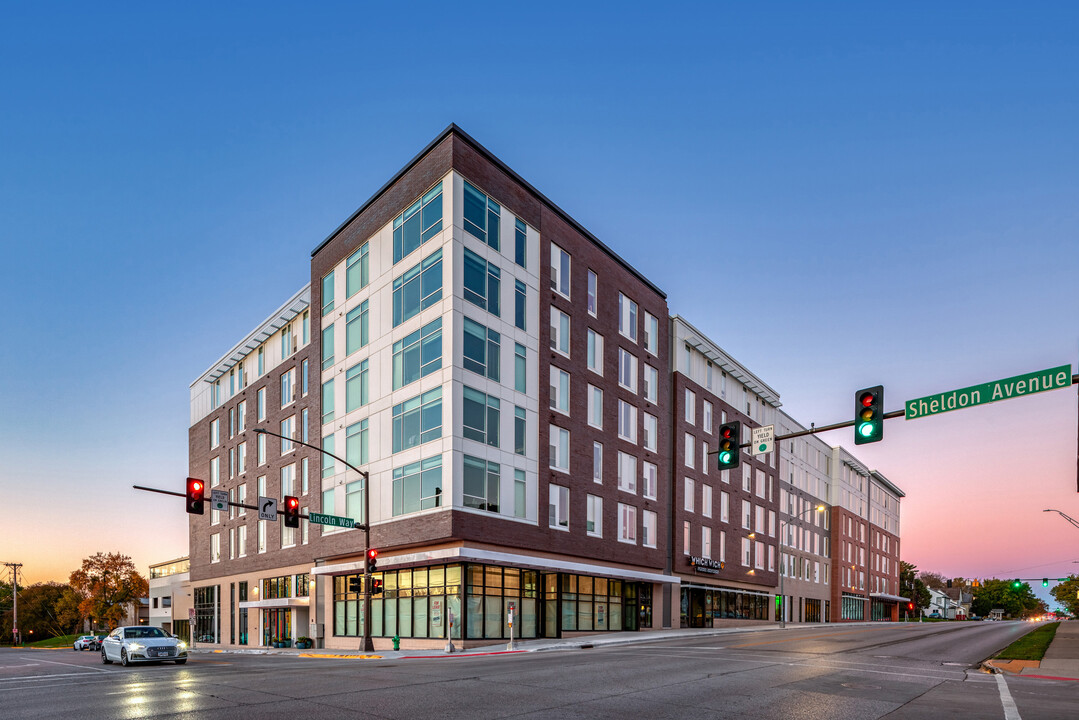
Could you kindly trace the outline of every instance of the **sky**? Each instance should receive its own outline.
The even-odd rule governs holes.
[[[0,524],[0,561],[23,562],[26,581],[61,580],[97,551],[128,553],[140,568],[187,554],[182,500],[133,490],[134,483],[181,491],[186,473],[190,383],[309,279],[309,252],[451,122],[459,125],[666,292],[671,313],[680,313],[775,390],[791,416],[820,425],[851,419],[854,391],[882,382],[888,411],[924,395],[1079,361],[1079,46],[1074,36],[1079,7],[1071,3],[908,3],[540,3],[396,4],[243,2],[165,4],[8,3],[0,27],[0,299],[8,310],[0,373],[9,382],[0,403],[0,487],[9,510]],[[922,419],[887,421],[883,442],[854,448],[851,429],[826,434],[902,488],[902,559],[947,576],[1031,578],[1066,577],[1079,559],[1079,531],[1048,507],[1079,518],[1076,471],[1078,406],[1075,387]]]

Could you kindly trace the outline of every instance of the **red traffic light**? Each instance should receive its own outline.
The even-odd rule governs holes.
[[[187,478],[186,485],[186,512],[190,514],[196,514],[200,515],[204,514],[204,497],[205,485],[204,481],[194,478]]]
[[[369,559],[376,559],[379,552],[375,549],[368,549],[367,551],[367,555]]]
[[[294,509],[298,508],[299,504],[298,498],[289,496],[287,499],[286,505],[288,509]]]
[[[871,392],[867,392],[862,395],[860,402],[863,406],[868,407],[874,403],[875,399],[875,395]]]
[[[732,436],[732,428],[729,426],[724,426],[721,430],[721,435],[723,438],[728,439]]]

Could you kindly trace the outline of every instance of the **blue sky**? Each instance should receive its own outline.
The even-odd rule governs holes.
[[[97,550],[129,552],[142,566],[186,553],[185,520],[178,501],[129,490],[133,483],[180,488],[187,471],[188,384],[308,279],[309,252],[451,121],[461,126],[667,292],[669,304],[777,390],[794,417],[823,424],[848,419],[854,389],[883,382],[890,410],[910,398],[1076,361],[1079,253],[1079,51],[1074,33],[1079,10],[1066,3],[914,5],[671,3],[409,5],[407,9],[343,3],[261,3],[171,5],[54,3],[8,6],[0,31],[0,213],[4,255],[0,293],[9,311],[0,371],[9,381],[0,423],[0,485],[17,499],[18,518],[0,528],[0,560],[24,560],[29,578],[63,577]],[[904,555],[920,567],[956,575],[1039,576],[1069,572],[1079,531],[1041,509],[1055,506],[1076,517],[1076,397],[1073,389],[917,421],[889,421],[884,442],[857,453],[904,489]],[[160,537],[150,541],[126,526],[87,520],[112,508],[159,517]],[[825,439],[852,446],[845,430]]]

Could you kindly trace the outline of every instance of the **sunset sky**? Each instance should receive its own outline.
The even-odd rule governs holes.
[[[558,3],[383,4],[190,3],[174,4],[9,3],[0,30],[0,213],[4,253],[0,290],[7,312],[0,375],[8,380],[0,415],[0,483],[9,511],[0,526],[0,560],[23,562],[26,581],[64,580],[84,557],[99,551],[128,553],[140,568],[187,553],[183,500],[134,491],[133,483],[182,491],[187,472],[188,384],[309,279],[309,252],[450,122],[457,123],[667,293],[669,305],[780,393],[784,409],[805,424],[850,420],[854,390],[883,382],[888,411],[928,394],[1079,361],[1079,48],[1074,38],[1079,6],[1063,3],[902,4]],[[901,487],[903,559],[947,576],[1029,578],[1062,577],[1079,569],[1079,531],[1047,507],[1079,518],[1076,471],[1078,403],[1074,387],[910,421],[888,420],[883,442],[855,449],[851,429],[826,434]]]

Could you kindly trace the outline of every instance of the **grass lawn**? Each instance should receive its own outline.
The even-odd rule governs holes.
[[[71,647],[75,640],[81,635],[75,634],[59,636],[35,642],[30,642],[24,643],[24,647],[50,648]]]
[[[1041,626],[1014,642],[1002,651],[997,657],[1006,660],[1041,660],[1053,638],[1060,623],[1056,622]]]

